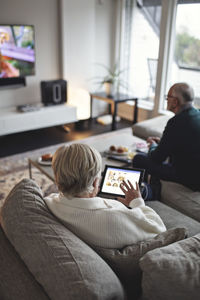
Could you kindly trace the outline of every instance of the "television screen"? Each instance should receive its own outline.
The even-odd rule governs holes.
[[[35,75],[35,56],[34,33],[34,27],[31,25],[0,25],[0,78],[4,78],[23,77],[29,75]]]

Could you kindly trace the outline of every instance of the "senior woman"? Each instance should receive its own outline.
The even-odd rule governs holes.
[[[119,198],[118,201],[97,197],[98,189],[101,175],[102,161],[99,152],[95,149],[85,144],[76,143],[69,146],[60,147],[54,154],[52,162],[56,183],[59,190],[59,194],[52,194],[45,198],[47,204],[52,213],[64,223],[69,229],[83,240],[90,245],[108,248],[121,248],[139,241],[149,239],[166,230],[164,223],[156,212],[145,204],[141,196],[138,185],[134,188],[130,182],[123,182],[121,187],[125,194],[125,198]]]

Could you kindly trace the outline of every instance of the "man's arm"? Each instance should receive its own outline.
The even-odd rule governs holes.
[[[149,155],[155,162],[160,163],[164,162],[173,152],[174,146],[176,142],[177,138],[176,137],[176,125],[173,116],[168,122],[163,133],[163,135],[161,139],[160,140],[159,144],[153,143],[152,144],[150,147],[149,151]]]

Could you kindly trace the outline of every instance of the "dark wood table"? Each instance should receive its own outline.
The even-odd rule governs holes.
[[[104,92],[100,92],[98,93],[90,93],[90,118],[92,118],[93,104],[93,100],[94,98],[108,103],[109,105],[109,113],[112,113],[112,130],[116,130],[116,119],[118,108],[118,104],[121,103],[128,101],[134,101],[135,103],[133,119],[133,124],[137,123],[138,111],[138,98],[129,95],[118,93],[117,93],[111,96],[107,96]]]

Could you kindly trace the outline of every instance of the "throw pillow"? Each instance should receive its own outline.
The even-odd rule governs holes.
[[[160,248],[180,240],[184,239],[186,236],[186,228],[173,228],[175,229],[170,229],[158,235],[154,238],[150,240],[139,242],[137,243],[119,250],[115,249],[107,249],[98,247],[94,247],[95,251],[107,262],[119,278],[122,283],[127,294],[128,299],[136,299],[140,296],[141,292],[141,283],[142,273],[139,267],[139,261],[142,256],[147,252],[156,248]]]
[[[10,192],[2,208],[1,215],[2,228],[17,252],[37,281],[44,289],[49,298],[53,300],[96,299],[124,299],[124,293],[120,281],[104,260],[100,257],[87,245],[60,223],[53,214],[50,213],[43,199],[42,192],[33,180],[24,179]]]
[[[199,299],[200,291],[200,234],[194,236],[159,249],[156,249],[147,253],[140,261],[140,265],[143,272],[142,286],[143,290],[143,295],[146,300],[186,300],[190,299],[195,300]]]

